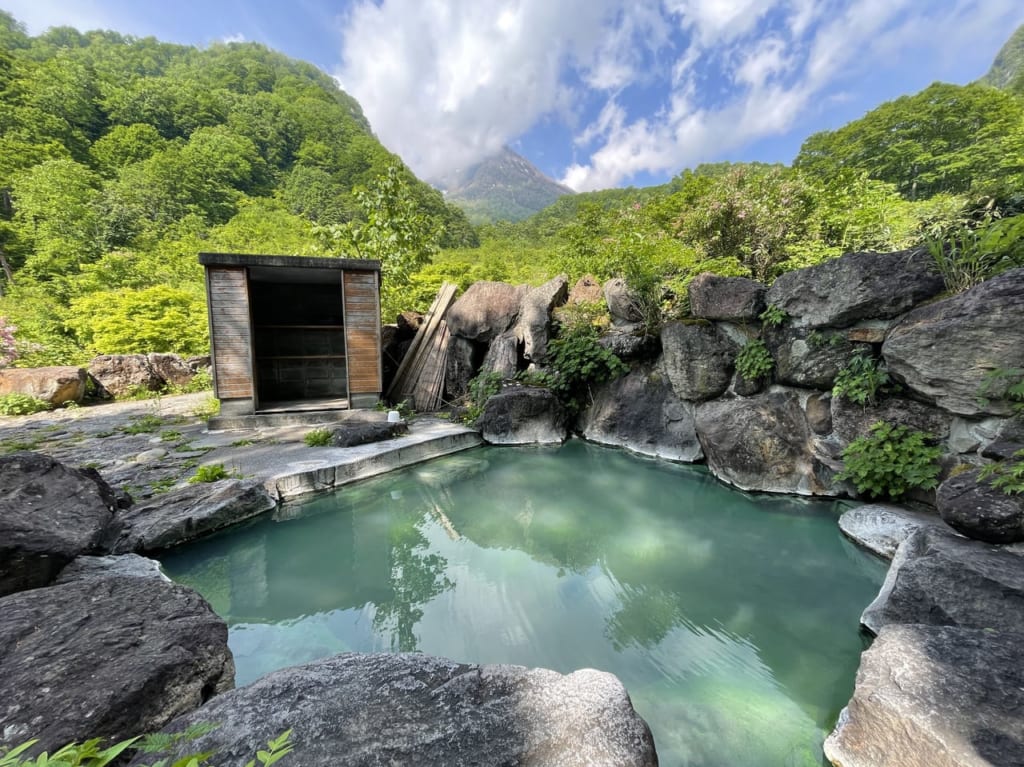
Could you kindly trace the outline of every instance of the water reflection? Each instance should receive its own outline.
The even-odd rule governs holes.
[[[277,517],[181,550],[164,561],[170,575],[199,589],[229,622],[240,685],[274,668],[345,650],[422,650],[468,661],[521,663],[567,671],[586,666],[610,670],[621,678],[654,731],[663,764],[819,764],[821,738],[848,697],[861,645],[856,619],[879,585],[883,567],[842,540],[830,504],[750,496],[726,489],[701,470],[641,460],[617,451],[572,442],[559,449],[483,449],[446,458],[285,510]]]

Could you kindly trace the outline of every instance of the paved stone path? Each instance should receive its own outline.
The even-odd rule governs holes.
[[[203,410],[208,414],[212,398],[209,393],[156,397],[148,400],[102,403],[23,416],[0,416],[0,454],[21,450],[42,452],[72,466],[96,468],[109,483],[128,492],[136,502],[184,485],[200,466],[222,465],[227,472],[264,482],[273,495],[282,498],[324,489],[481,443],[476,432],[460,425],[433,418],[415,418],[406,437],[351,448],[309,447],[302,441],[313,425],[209,432]],[[376,418],[385,414],[372,411]]]

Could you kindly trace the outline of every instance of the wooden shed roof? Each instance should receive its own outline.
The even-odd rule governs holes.
[[[278,255],[261,255],[226,253],[199,253],[199,263],[207,267],[244,267],[248,269],[249,279],[256,282],[269,282],[306,284],[336,282],[341,272],[374,272],[380,280],[381,265],[379,260]]]

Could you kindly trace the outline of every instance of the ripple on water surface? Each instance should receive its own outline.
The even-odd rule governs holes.
[[[846,541],[838,531],[835,503],[743,494],[719,484],[702,469],[641,459],[621,451],[571,441],[560,448],[481,448],[414,467],[282,510],[278,515],[175,551],[163,561],[169,575],[200,590],[229,624],[239,686],[273,669],[345,651],[419,650],[468,662],[512,663],[570,671],[588,666],[617,674],[653,731],[662,765],[692,767],[821,765],[821,743],[850,694],[864,639],[858,633],[859,612],[876,594],[885,566]]]

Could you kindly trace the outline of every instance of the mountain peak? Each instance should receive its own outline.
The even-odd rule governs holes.
[[[543,209],[562,196],[574,193],[571,189],[549,178],[526,159],[509,148],[505,147],[495,154],[466,169],[460,169],[434,181],[435,186],[444,191],[446,200],[462,208],[472,223],[488,223],[500,220],[516,221],[524,219]]]

